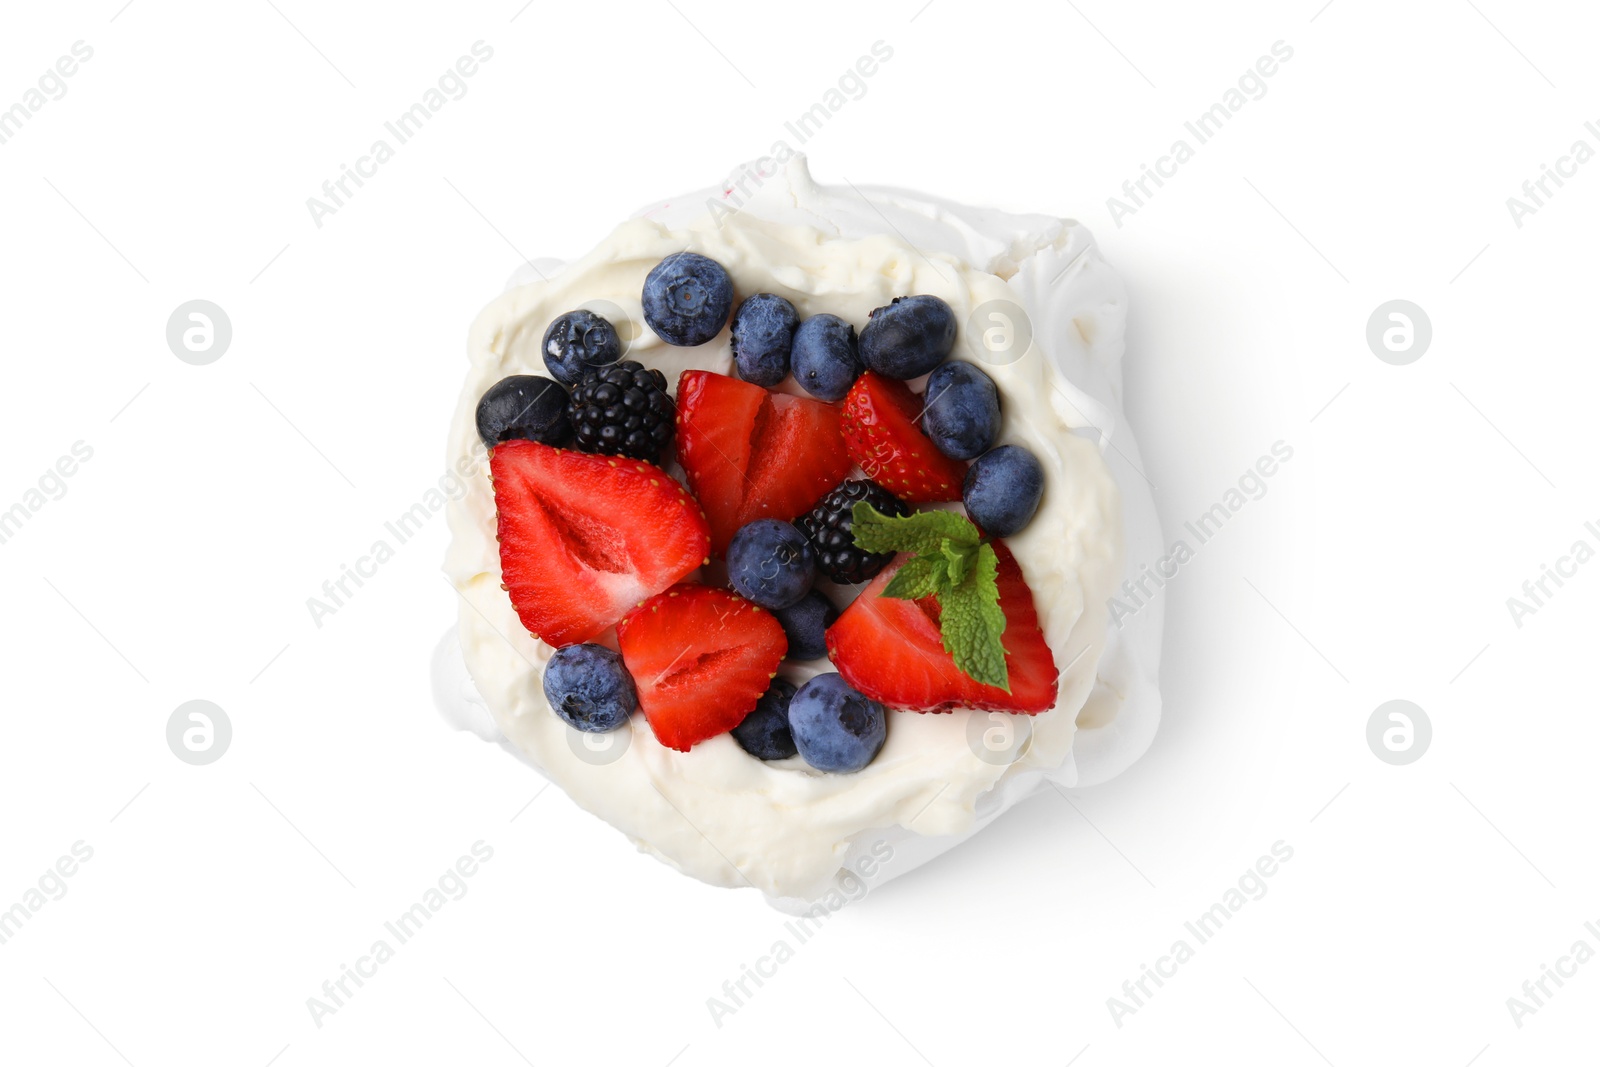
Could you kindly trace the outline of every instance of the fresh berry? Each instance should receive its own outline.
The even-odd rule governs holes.
[[[943,646],[939,622],[940,607],[935,596],[913,601],[879,596],[901,564],[886,570],[847,608],[827,634],[829,657],[843,676],[864,694],[894,708],[933,712],[958,707],[1036,714],[1056,704],[1058,670],[1039,627],[1033,597],[1013,556],[1002,542],[992,541],[998,564],[999,606],[1007,621],[1002,637],[1010,690],[979,684],[960,670]]]
[[[819,314],[804,320],[794,334],[793,351],[793,367],[796,380],[806,391],[823,400],[836,401],[842,399],[863,369],[855,330],[852,325],[831,314]]]
[[[880,513],[889,516],[906,516],[911,510],[900,500],[872,480],[854,479],[841,484],[828,493],[805,515],[795,521],[796,526],[807,536],[816,552],[819,571],[834,583],[855,585],[869,580],[893,559],[893,553],[868,553],[856,547],[853,536],[853,508],[856,502],[867,501]]]
[[[1021,446],[1005,445],[985,453],[973,463],[964,480],[962,498],[969,517],[991,537],[1008,537],[1022,530],[1032,519],[1042,498],[1044,479],[1042,466],[1033,454]]]
[[[755,709],[730,731],[736,742],[750,755],[765,761],[786,759],[795,755],[797,750],[788,720],[788,708],[797,688],[793,684],[778,677],[757,703]]]
[[[837,672],[815,676],[798,690],[789,703],[789,723],[798,752],[815,769],[832,772],[854,772],[866,767],[884,746],[887,730],[884,706],[854,689]]]
[[[679,346],[697,346],[716,337],[728,320],[733,298],[733,286],[727,271],[714,260],[694,252],[681,252],[665,257],[647,276],[642,293],[643,312],[646,323],[667,343]]]
[[[553,654],[546,667],[543,679],[543,690],[548,703],[558,716],[576,729],[586,732],[606,732],[623,726],[638,705],[635,685],[618,653],[599,644],[575,644],[559,649]]]
[[[503,441],[519,438],[554,445],[566,444],[573,432],[567,412],[567,396],[565,390],[548,378],[532,375],[514,375],[502,379],[484,393],[476,409],[476,423],[479,436],[487,447],[492,448]]]
[[[927,379],[922,416],[922,430],[942,453],[956,460],[971,460],[990,448],[1000,430],[1000,408],[998,391],[992,379],[972,363],[956,360],[936,366]]]
[[[843,403],[843,432],[850,455],[868,476],[906,502],[954,501],[960,498],[965,465],[940,453],[917,425],[922,403],[905,383],[867,371],[857,380]]]
[[[574,428],[576,448],[584,452],[625,456],[655,463],[672,436],[675,422],[673,401],[668,393],[666,379],[659,370],[645,368],[637,362],[627,361],[585,373],[572,392],[568,414]]]
[[[701,511],[678,483],[659,468],[643,462],[563,450],[525,440],[509,440],[493,448],[491,463],[503,581],[519,618],[531,634],[556,647],[592,640],[639,603],[694,572],[707,558],[710,537]]]
[[[953,347],[956,334],[955,316],[948,304],[931,294],[895,298],[890,304],[873,310],[860,338],[860,355],[867,368],[890,378],[908,380],[928,373],[948,356]]]
[[[733,534],[745,524],[761,517],[789,521],[801,514],[848,473],[853,463],[840,433],[839,408],[815,400],[778,393],[733,378],[704,371],[686,371],[680,377],[677,394],[677,457],[710,524],[714,555],[722,556]]]
[[[796,309],[788,300],[770,293],[758,293],[744,300],[734,313],[731,329],[732,349],[740,377],[747,382],[769,388],[778,384],[789,374],[791,349],[799,319]]]
[[[614,326],[603,317],[588,310],[579,309],[564,313],[552,321],[544,336],[542,347],[545,365],[554,378],[569,386],[576,385],[585,372],[613,364],[621,358],[622,346]]]
[[[827,596],[818,590],[812,590],[793,605],[773,612],[785,631],[788,642],[787,658],[793,661],[803,661],[819,659],[826,655],[826,631],[839,617],[840,611]]]
[[[742,722],[769,688],[787,647],[782,628],[772,615],[728,591],[695,585],[679,585],[642,603],[617,625],[617,636],[622,656],[636,683],[640,705],[657,739],[666,747],[686,752],[698,742],[728,731]]]
[[[761,607],[772,610],[788,607],[796,603],[810,590],[816,574],[816,557],[811,545],[804,534],[789,522],[773,519],[758,519],[741,527],[731,540],[727,553],[730,586],[742,596]]]

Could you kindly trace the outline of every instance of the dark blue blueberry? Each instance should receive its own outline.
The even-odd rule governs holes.
[[[551,323],[544,336],[542,349],[545,365],[554,378],[569,386],[577,384],[585,372],[615,363],[622,356],[622,345],[613,324],[601,316],[589,311],[580,309],[563,313]]]
[[[955,316],[948,304],[934,295],[896,297],[889,305],[874,309],[860,336],[860,355],[867,368],[889,378],[908,380],[928,373],[948,356],[953,347],[956,334]]]
[[[618,652],[595,644],[575,644],[557,650],[546,665],[543,681],[543,690],[549,704],[558,716],[576,729],[586,732],[606,732],[625,725],[638,704],[635,685]]]
[[[854,327],[836,316],[829,314],[820,314],[802,321],[794,336],[792,360],[795,380],[811,394],[826,401],[837,401],[844,397],[863,369]]]
[[[568,394],[559,384],[544,377],[532,375],[515,375],[501,379],[482,396],[476,409],[476,426],[483,443],[490,448],[503,441],[513,439],[526,439],[559,446],[570,440],[572,429],[567,413]]]
[[[786,759],[795,755],[797,750],[788,721],[788,708],[797,688],[785,679],[778,678],[773,680],[769,688],[746,718],[731,731],[738,744],[750,755],[765,761]]]
[[[1032,519],[1040,503],[1044,485],[1044,475],[1041,463],[1024,447],[1013,445],[1003,445],[984,454],[970,466],[963,483],[963,500],[968,516],[990,536],[1008,537],[1023,529]]]
[[[731,540],[726,556],[730,583],[741,596],[763,608],[775,610],[793,605],[809,591],[815,578],[816,564],[814,551],[804,534],[790,523],[772,519],[759,519],[742,526]]]
[[[784,629],[788,642],[786,658],[797,661],[820,659],[826,654],[825,632],[839,617],[840,611],[826,595],[819,591],[813,590],[794,604],[773,613]]]
[[[679,346],[697,346],[716,337],[728,320],[733,301],[733,286],[727,271],[716,261],[694,252],[681,252],[665,257],[647,276],[642,293],[642,302],[645,322],[667,343]]]
[[[869,699],[848,685],[838,673],[817,675],[799,689],[789,703],[789,723],[799,754],[815,769],[833,772],[854,772],[867,766],[883,747],[887,732],[885,711],[882,705]]]
[[[775,386],[788,375],[793,338],[799,322],[798,312],[788,300],[770,293],[758,293],[744,300],[734,314],[731,329],[732,348],[739,374],[743,380],[768,388]]]
[[[998,392],[991,378],[975,365],[961,360],[955,360],[940,365],[931,372],[926,383],[921,428],[945,456],[960,460],[972,460],[990,448],[1000,429],[1000,409]]]

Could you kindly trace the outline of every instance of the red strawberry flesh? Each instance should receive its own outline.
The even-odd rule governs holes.
[[[903,382],[866,371],[858,378],[843,402],[842,430],[850,456],[869,477],[904,501],[915,503],[960,500],[967,464],[942,455],[917,424],[923,401]]]

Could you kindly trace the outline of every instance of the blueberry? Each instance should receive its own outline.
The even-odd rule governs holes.
[[[817,675],[798,690],[789,704],[789,723],[799,754],[813,767],[821,771],[848,772],[860,770],[869,764],[882,748],[886,738],[886,715],[882,705],[869,699],[848,685],[838,673]]]
[[[825,632],[839,617],[840,611],[826,595],[813,589],[794,604],[773,613],[783,628],[788,640],[786,658],[798,661],[818,659],[826,655]]]
[[[543,680],[544,695],[557,715],[574,728],[586,732],[606,732],[623,726],[637,706],[637,695],[634,683],[618,653],[597,644],[575,644],[556,650],[546,667]]]
[[[957,360],[938,365],[927,379],[921,428],[945,456],[960,460],[971,460],[990,448],[1000,429],[1000,410],[998,392],[991,378],[972,363]]]
[[[802,321],[794,336],[792,361],[794,374],[798,383],[814,396],[827,401],[836,401],[843,398],[863,369],[854,327],[836,316],[829,314],[820,314]]]
[[[500,380],[482,396],[476,410],[476,426],[483,443],[490,448],[505,440],[522,438],[553,445],[561,445],[571,438],[572,428],[566,412],[568,398],[565,389],[550,379],[533,375],[513,375]]]
[[[680,252],[666,257],[647,275],[642,292],[642,302],[645,321],[666,343],[679,346],[697,346],[716,337],[728,320],[733,298],[733,286],[727,271],[716,261],[694,252]]]
[[[1043,494],[1044,478],[1042,466],[1032,453],[1018,445],[1003,445],[984,454],[971,465],[964,479],[963,500],[968,516],[990,536],[1009,537],[1022,529],[1032,520]]]
[[[585,372],[615,363],[622,356],[622,346],[615,328],[608,320],[590,311],[579,309],[562,314],[552,321],[543,338],[542,349],[545,364],[552,376],[568,386],[575,385]]]
[[[888,305],[874,309],[860,337],[860,355],[867,368],[889,378],[908,380],[928,373],[948,356],[953,347],[956,334],[956,321],[949,304],[930,294],[896,298]]]
[[[732,348],[740,377],[747,382],[769,388],[778,384],[789,372],[791,347],[799,319],[797,311],[788,300],[770,293],[758,293],[744,300],[734,314],[731,329]]]
[[[796,746],[788,721],[788,708],[797,688],[782,678],[773,679],[769,688],[746,718],[731,731],[735,740],[750,755],[765,761],[786,759],[796,754]]]
[[[730,583],[741,596],[763,608],[775,610],[793,605],[810,590],[816,571],[815,553],[805,535],[790,523],[772,519],[759,519],[742,526],[731,540],[726,556]]]

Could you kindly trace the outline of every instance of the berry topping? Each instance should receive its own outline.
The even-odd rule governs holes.
[[[789,373],[791,349],[799,319],[797,311],[788,300],[770,293],[758,293],[744,300],[734,314],[731,329],[732,349],[740,377],[747,382],[765,387],[777,386]]]
[[[592,640],[640,602],[691,574],[706,560],[710,539],[703,514],[679,484],[659,468],[643,462],[562,450],[525,440],[508,440],[493,449],[491,460],[503,581],[522,623],[535,636],[557,647]]]
[[[749,383],[706,371],[687,371],[680,377],[677,394],[677,457],[710,524],[714,554],[721,556],[737,529],[759,517],[788,521],[803,513],[847,474],[853,464],[840,433],[840,411],[830,404],[786,394],[774,394]]]
[[[606,732],[623,726],[638,705],[634,683],[618,653],[606,647],[594,644],[577,644],[558,649],[551,658],[545,670],[543,681],[544,694],[550,706],[560,718],[578,730],[586,732]]]
[[[667,343],[679,346],[697,346],[716,337],[728,320],[733,298],[733,286],[727,271],[716,261],[694,252],[681,252],[665,257],[647,276],[641,293],[645,322]]]
[[[1036,512],[1042,497],[1044,476],[1041,464],[1031,452],[1021,446],[1005,445],[986,453],[973,463],[964,480],[962,498],[969,517],[989,534],[996,537],[1011,536],[1026,527]]]
[[[637,684],[639,703],[658,741],[666,747],[686,752],[698,742],[728,731],[742,722],[769,688],[787,647],[783,630],[772,615],[728,591],[695,585],[679,585],[642,603],[617,625],[617,638],[625,662]]]
[[[819,770],[835,772],[854,772],[866,767],[884,746],[887,730],[884,706],[854,689],[837,673],[827,673],[813,678],[796,692],[789,705],[789,722],[797,750],[807,763]]]
[[[927,379],[921,428],[942,454],[957,460],[972,460],[991,447],[1000,429],[1000,409],[998,392],[991,378],[972,363],[956,360],[937,366]]]
[[[774,519],[758,519],[741,527],[730,542],[727,554],[729,582],[737,593],[759,606],[772,610],[788,607],[799,601],[811,588],[816,572],[815,554],[806,536],[791,523]]]
[[[882,514],[896,516],[909,515],[909,510],[903,502],[874,482],[866,479],[854,479],[841,484],[829,492],[805,515],[796,520],[795,524],[809,539],[817,555],[817,565],[822,574],[835,583],[853,585],[868,581],[893,559],[893,553],[868,553],[856,547],[853,538],[852,510],[856,502],[866,501]]]
[[[754,710],[731,731],[736,742],[749,754],[764,761],[779,760],[794,756],[797,750],[788,720],[788,708],[797,688],[793,684],[778,677],[758,702]]]
[[[531,375],[514,375],[502,379],[484,393],[476,409],[476,426],[484,445],[491,448],[503,441],[518,438],[554,445],[564,444],[571,436],[571,426],[567,413],[566,391],[548,378]]]
[[[860,355],[867,368],[889,378],[908,380],[928,373],[948,356],[953,347],[956,334],[956,322],[951,307],[939,298],[929,295],[895,297],[890,304],[873,310],[860,338]]]
[[[852,325],[833,315],[821,313],[802,322],[794,335],[793,354],[793,368],[796,381],[812,395],[827,401],[836,401],[844,397],[863,369],[858,350],[856,331]]]
[[[655,462],[674,433],[674,407],[665,378],[659,370],[645,368],[637,362],[625,361],[616,365],[585,373],[572,392],[569,413],[578,449],[585,452],[622,456]]]
[[[1038,624],[1032,595],[1012,555],[1002,542],[991,541],[997,560],[995,580],[999,593],[998,606],[1004,617],[1003,644],[1009,690],[978,682],[958,668],[941,635],[941,605],[933,595],[913,601],[880,595],[912,557],[904,556],[869,585],[827,632],[829,656],[844,678],[866,695],[894,708],[936,712],[957,707],[1037,714],[1052,707],[1056,702],[1058,670]]]
[[[843,406],[843,433],[850,455],[868,476],[903,500],[910,502],[954,501],[960,498],[965,465],[940,453],[916,424],[921,412],[921,402],[905,383],[868,371],[862,374],[848,393]]]
[[[812,590],[793,605],[774,612],[788,639],[787,658],[794,661],[803,661],[819,659],[826,655],[825,631],[839,618],[840,611],[827,596],[818,590]]]
[[[622,346],[615,329],[608,320],[590,311],[579,309],[564,313],[552,321],[544,336],[542,347],[545,365],[553,377],[569,386],[577,384],[585,372],[613,364],[621,358]]]

